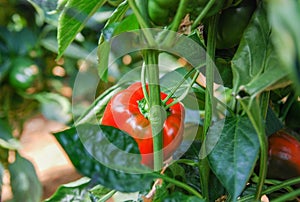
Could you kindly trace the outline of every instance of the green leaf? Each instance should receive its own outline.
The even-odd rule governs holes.
[[[99,8],[107,1],[105,0],[91,0],[87,1],[83,0],[69,0],[59,18],[58,29],[58,58],[62,56],[64,52],[71,42],[73,41],[77,34],[79,32],[83,29],[85,24],[87,21],[97,10]]]
[[[272,33],[273,31],[272,39],[274,43],[275,48],[278,53],[279,58],[282,63],[284,67],[284,71],[291,72],[289,75],[295,83],[296,88],[298,89],[298,93],[300,93],[300,29],[299,25],[300,15],[300,1],[295,1],[275,0],[268,2],[268,18],[272,27]]]
[[[257,135],[248,117],[227,117],[224,122],[223,120],[219,121],[212,125],[207,135],[207,144],[206,142],[207,151],[211,151],[208,155],[209,162],[212,170],[230,194],[233,200],[236,200],[243,190],[251,174],[257,160],[259,149],[259,144]]]
[[[89,195],[88,186],[91,180],[88,178],[84,177],[74,182],[73,182],[59,186],[58,188],[53,195],[49,198],[45,200],[45,202],[49,202],[68,201],[75,201],[86,202],[90,202]]]
[[[90,53],[82,47],[74,43],[71,43],[66,49],[64,53],[64,56],[70,57],[76,59],[80,59],[84,58],[84,59],[88,58],[88,57]],[[48,38],[43,38],[40,43],[41,43],[42,46],[48,50],[53,51],[51,52],[57,53],[58,49],[57,39],[53,37],[46,37]]]
[[[109,27],[113,24],[120,21],[123,18],[129,7],[127,0],[125,0],[119,5],[118,6],[114,11],[109,18],[109,19],[106,23],[103,29],[99,40],[99,44],[102,44],[105,39],[107,41],[111,38],[109,37],[105,37],[105,30],[107,33]]]
[[[0,119],[0,147],[11,150],[16,150],[20,148],[21,146],[19,141],[13,137],[12,132],[12,130],[8,122],[4,119]]]
[[[102,31],[101,35],[99,39],[99,43],[98,50],[97,54],[99,59],[98,70],[99,76],[102,80],[107,81],[108,75],[108,64],[110,51],[111,49],[109,40],[114,36],[121,33],[122,32],[138,28],[136,26],[137,22],[133,20],[128,20],[125,18],[124,22],[120,23],[129,7],[128,2],[124,1],[116,8],[105,25]],[[128,23],[130,24],[129,29],[127,29]]]
[[[45,117],[49,119],[58,121],[63,123],[67,123],[71,118],[70,112],[71,110],[71,105],[68,99],[58,94],[54,93],[42,92],[43,93],[35,94],[33,97],[39,101],[41,105],[41,111]]]
[[[285,78],[289,73],[279,64],[278,57],[274,49],[271,39],[271,30],[267,20],[266,12],[264,8],[260,6],[256,11],[253,16],[249,24],[244,33],[237,51],[232,60],[233,84],[233,92],[237,93],[241,90],[245,91],[246,93],[254,96],[259,93],[271,87],[279,81]],[[283,86],[288,81],[283,80]]]
[[[73,164],[79,172],[86,176],[90,177],[94,181],[108,188],[114,189],[123,192],[134,192],[148,189],[152,181],[152,177],[148,174],[132,174],[115,170],[109,167],[115,166],[119,166],[121,170],[133,168],[141,168],[140,163],[140,159],[131,159],[130,161],[125,159],[121,151],[126,151],[129,153],[138,153],[139,151],[136,143],[131,137],[119,130],[108,126],[103,126],[84,124],[55,134],[55,136],[68,155]],[[85,134],[85,137],[79,136],[79,133]],[[109,165],[105,166],[102,162]],[[96,159],[101,160],[101,162],[97,161]],[[109,145],[110,142],[114,146]]]
[[[14,162],[11,165],[10,163],[8,168],[10,172],[10,176],[11,184],[14,200],[14,201],[33,202],[38,202],[41,200],[42,194],[42,188],[33,166],[31,162],[17,154],[16,153],[16,158]]]
[[[103,41],[98,47],[97,52],[99,64],[98,65],[98,72],[100,79],[102,79],[104,81],[108,81],[108,66],[109,58],[111,47],[109,42],[105,41]]]

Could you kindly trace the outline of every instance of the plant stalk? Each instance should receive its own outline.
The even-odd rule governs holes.
[[[153,140],[154,164],[154,170],[160,170],[163,165],[163,154],[162,150],[163,146],[163,139],[162,130],[166,112],[163,108],[161,99],[160,94],[159,74],[158,57],[159,54],[157,50],[145,50],[145,62],[146,66],[149,85],[149,115],[152,131]]]
[[[261,104],[259,100],[259,97],[255,97],[253,101],[252,98],[247,98],[252,100],[249,102],[241,100],[240,102],[245,110],[258,136],[260,147],[260,162],[259,177],[257,186],[256,190],[255,199],[257,201],[259,201],[261,197],[264,183],[266,178],[267,171],[268,149],[268,144],[267,137],[266,137],[264,124],[263,117],[263,113],[261,112],[265,111],[261,109]]]
[[[216,16],[212,16],[209,20],[208,35],[207,49],[206,62],[206,80],[205,103],[205,114],[203,130],[203,135],[201,141],[204,142],[207,133],[211,123],[213,112],[213,107],[212,102],[214,97],[213,93],[214,79],[214,60],[215,56],[216,38],[216,30],[218,22],[219,16],[220,15],[214,15]],[[201,189],[203,194],[207,201],[209,201],[209,189],[208,191],[209,183],[209,179],[210,169],[207,157],[206,157],[200,161],[198,166],[200,173],[200,177]]]

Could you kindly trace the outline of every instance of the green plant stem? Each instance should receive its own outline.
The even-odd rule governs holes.
[[[176,13],[173,20],[170,30],[176,32],[177,32],[183,18],[185,14],[185,10],[187,6],[188,0],[180,0],[180,2]]]
[[[164,104],[171,98],[178,89],[187,79],[191,74],[192,73],[197,69],[192,68],[194,69],[192,69],[184,75],[183,79],[179,82],[177,84],[171,91],[163,101]]]
[[[162,150],[163,146],[163,142],[162,129],[166,111],[161,107],[162,105],[160,94],[159,74],[158,57],[159,54],[157,50],[145,50],[145,62],[146,66],[149,85],[149,109],[150,109],[149,113],[149,117],[151,125],[153,138],[154,163],[154,170],[161,170],[163,163],[163,154]]]
[[[290,200],[300,195],[300,189],[299,189],[297,190],[296,190],[292,192],[285,194],[277,198],[272,200],[272,202],[285,202]]]
[[[151,27],[149,23],[144,19],[142,14],[141,13],[134,0],[128,0],[128,2],[137,19],[139,24],[142,29],[142,33],[143,32],[148,44],[149,44],[150,47],[155,47],[156,43],[156,42],[152,34],[148,28],[150,28]]]
[[[115,190],[113,190],[111,191],[99,199],[100,202],[104,202],[110,199],[117,191]]]
[[[157,177],[173,184],[187,191],[192,194],[201,199],[203,199],[203,196],[196,190],[190,186],[185,183],[178,181],[165,175],[164,175],[157,173],[152,173],[153,175]]]
[[[192,25],[192,30],[196,28],[206,15],[210,8],[212,7],[216,0],[210,0],[206,5],[202,11],[197,17],[196,19]]]
[[[270,194],[274,192],[285,188],[286,187],[293,185],[298,184],[300,183],[300,177],[296,178],[288,180],[287,180],[279,184],[272,186],[268,188],[263,191],[262,190],[262,194]],[[255,199],[255,196],[253,195],[247,195],[249,196],[245,196],[239,199],[238,202],[245,202],[253,200],[254,197]],[[271,201],[273,202],[273,200]],[[298,194],[299,196],[299,193]]]
[[[270,95],[270,91],[265,91],[267,92],[263,92],[261,95],[261,102],[260,100],[261,106],[261,111],[263,119],[266,119],[268,108]]]
[[[258,183],[256,191],[255,200],[258,201],[260,200],[262,193],[263,186],[266,178],[267,170],[268,149],[268,145],[267,138],[265,132],[265,128],[263,123],[264,123],[262,115],[262,110],[260,104],[259,97],[255,97],[252,101],[252,97],[249,103],[247,100],[240,100],[240,102],[245,110],[258,136],[260,147],[260,163],[259,176]],[[249,99],[251,98],[246,98]]]
[[[163,40],[163,47],[169,47],[174,42],[174,38],[177,37],[177,32],[181,22],[185,14],[185,10],[187,6],[188,0],[180,0],[180,2],[177,11],[175,15],[172,23],[169,29],[170,30],[174,32],[167,31],[165,38]]]
[[[195,82],[197,78],[199,75],[199,71],[197,71],[195,75],[194,75],[192,80],[190,84],[183,94],[178,97],[179,98],[174,99],[174,101],[169,104],[164,108],[167,109],[181,101],[186,97],[190,90],[192,86]]]
[[[203,135],[201,141],[204,142],[207,133],[211,123],[213,111],[212,101],[214,100],[213,90],[214,82],[214,60],[215,56],[216,38],[216,28],[218,23],[219,15],[214,15],[216,16],[212,16],[209,20],[208,35],[207,49],[206,62],[206,80],[205,103],[205,114],[203,130]],[[207,157],[206,157],[200,161],[198,166],[200,173],[200,177],[201,189],[203,194],[207,201],[209,201],[209,192],[208,188],[209,182],[209,177],[210,169]]]

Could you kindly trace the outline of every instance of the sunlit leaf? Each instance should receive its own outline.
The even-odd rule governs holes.
[[[59,18],[58,29],[58,58],[62,56],[64,52],[69,45],[74,39],[78,33],[79,32],[83,29],[85,24],[90,17],[107,1],[105,0],[92,0],[88,1],[82,0],[69,0],[64,8],[63,12],[62,13]]]
[[[49,202],[68,201],[75,201],[86,202],[90,202],[89,195],[89,190],[88,192],[89,187],[88,186],[91,180],[88,178],[84,177],[76,181],[68,183],[69,184],[60,185],[53,195],[49,198],[45,200],[45,202]]]

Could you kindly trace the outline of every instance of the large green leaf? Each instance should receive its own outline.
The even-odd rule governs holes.
[[[268,15],[270,23],[272,27],[273,34],[272,39],[274,43],[275,48],[283,65],[284,65],[285,71],[292,72],[290,75],[294,82],[300,94],[300,29],[299,25],[300,17],[300,1],[294,0],[289,1],[279,0],[273,0],[268,2]]]
[[[88,178],[84,177],[78,180],[67,184],[61,185],[51,197],[45,200],[45,202],[49,202],[68,201],[75,201],[86,202],[90,202],[89,195],[88,186],[91,180]]]
[[[13,195],[13,197],[14,201],[33,202],[40,202],[42,195],[42,188],[37,176],[35,172],[35,170],[31,162],[17,154],[14,163],[10,164],[9,167],[11,184]]]
[[[109,188],[124,192],[132,192],[149,189],[153,177],[147,174],[132,174],[115,170],[108,167],[119,167],[131,169],[138,168],[136,169],[141,169],[140,158],[133,159],[132,157],[130,160],[124,158],[124,156],[120,150],[137,154],[139,151],[136,142],[131,137],[119,130],[108,126],[102,126],[86,124],[77,126],[55,134],[55,136],[66,152],[73,164],[80,173],[93,179],[93,181]],[[85,134],[85,137],[79,136],[79,134]],[[112,146],[108,143],[111,143],[115,146]],[[103,163],[107,165],[106,167]]]
[[[209,162],[212,170],[231,196],[232,200],[236,200],[243,190],[251,174],[256,162],[258,156],[259,146],[257,135],[248,117],[226,117],[225,122],[219,121],[212,125],[207,135],[207,151],[211,151],[208,156]]]
[[[72,41],[73,41],[77,34],[79,32],[83,29],[85,24],[87,21],[97,10],[99,8],[107,1],[105,0],[91,0],[87,1],[83,0],[68,0],[68,1],[64,9],[59,18],[58,29],[58,57],[61,57],[63,53]]]
[[[269,90],[275,84],[279,87],[288,83],[285,79],[288,73],[280,64],[271,40],[271,30],[268,23],[265,9],[261,6],[259,6],[244,33],[237,51],[232,60],[233,82],[233,91],[237,94],[241,90],[245,91],[246,93],[254,96],[259,93],[265,90]],[[278,85],[277,81],[281,81],[281,85]]]
[[[12,134],[12,130],[7,120],[3,119],[0,119],[0,147],[7,150],[16,150],[20,148],[20,144],[18,140],[14,138]],[[4,152],[4,151],[5,150],[1,151]]]

